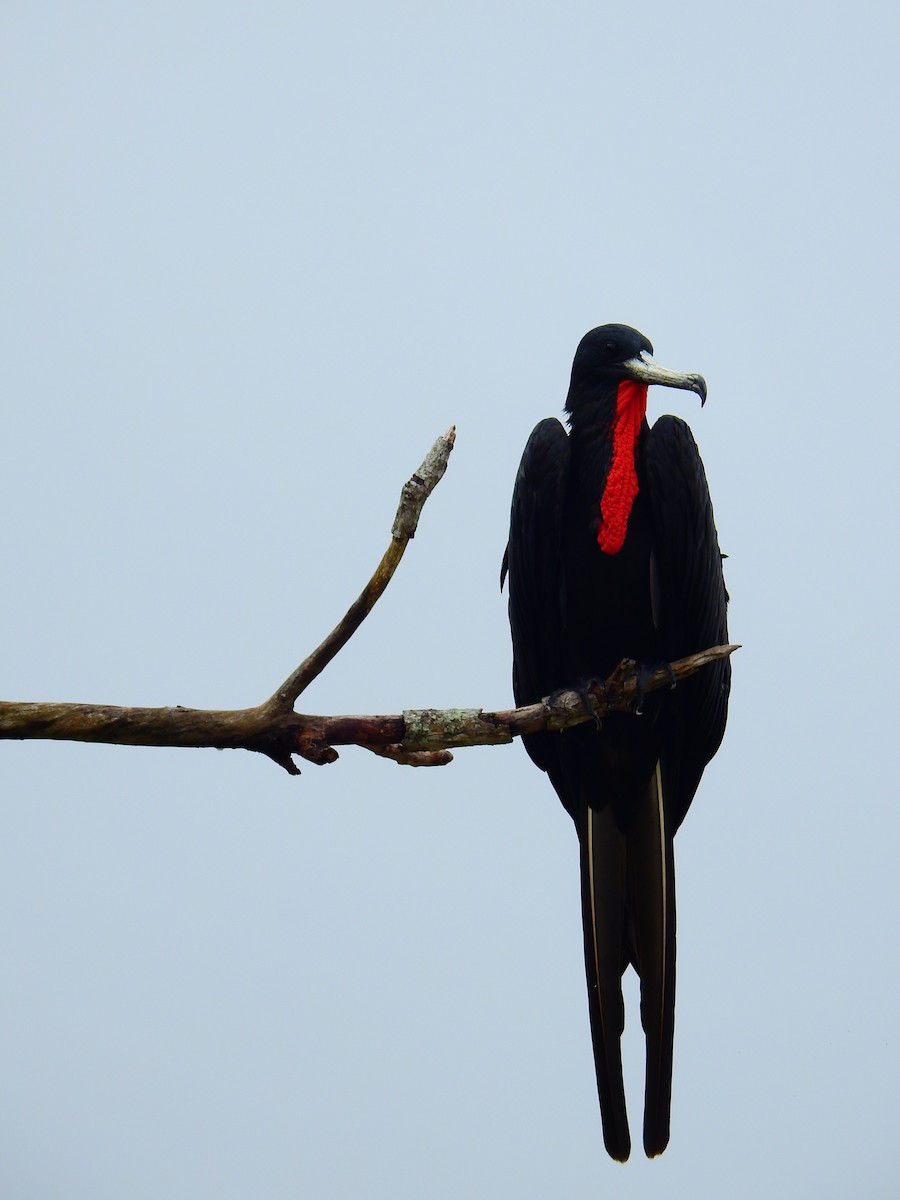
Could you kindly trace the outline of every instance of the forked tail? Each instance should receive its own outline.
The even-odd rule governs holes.
[[[585,960],[593,1048],[605,1147],[612,1158],[625,1162],[630,1155],[630,1142],[622,1073],[621,1040],[625,1020],[621,978],[628,961],[633,962],[641,980],[641,1018],[647,1049],[643,1143],[649,1158],[662,1153],[669,1139],[675,988],[675,908],[673,843],[666,826],[661,773],[658,767],[632,815],[626,833],[621,830],[609,803],[599,812],[588,808],[578,829],[580,841]]]

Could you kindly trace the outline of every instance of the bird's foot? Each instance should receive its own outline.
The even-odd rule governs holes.
[[[636,681],[636,694],[632,705],[632,709],[635,715],[642,715],[644,702],[646,698],[647,688],[651,680],[656,676],[659,671],[665,671],[670,681],[670,689],[674,689],[677,684],[677,679],[669,661],[658,661],[660,662],[635,663],[632,673]]]
[[[599,731],[603,726],[595,708],[595,702],[597,698],[602,698],[606,690],[605,681],[595,678],[584,681],[580,681],[569,688],[560,689],[552,693],[548,698],[551,704],[565,693],[572,691],[578,696],[582,709]]]

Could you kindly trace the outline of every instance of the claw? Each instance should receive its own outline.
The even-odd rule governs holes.
[[[606,689],[605,680],[593,678],[576,686],[575,690],[581,701],[584,710],[594,723],[597,730],[602,729],[602,723],[593,703],[595,696],[603,696]]]
[[[646,686],[655,671],[655,666],[645,663],[640,663],[635,665],[634,674],[636,681],[636,693],[632,707],[634,714],[638,716],[643,715],[643,707],[646,694]]]
[[[632,708],[635,715],[642,715],[647,685],[658,670],[665,669],[670,681],[670,689],[674,689],[678,683],[670,661],[657,663],[636,663],[632,673],[637,682],[635,699]]]
[[[574,691],[579,698],[583,711],[594,723],[598,731],[602,728],[601,720],[595,709],[593,701],[595,696],[603,696],[606,690],[605,681],[598,679],[590,679],[573,685],[569,688],[561,689],[550,694],[548,698],[551,704],[564,692]]]

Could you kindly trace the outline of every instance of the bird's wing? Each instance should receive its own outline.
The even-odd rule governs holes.
[[[620,1041],[624,1019],[621,978],[625,963],[623,944],[627,879],[625,836],[617,827],[611,804],[596,813],[589,807],[590,787],[582,775],[580,755],[573,756],[566,735],[537,732],[523,739],[532,760],[548,774],[562,802],[576,823],[581,850],[582,898],[586,974],[594,1056],[606,1148],[615,1159],[627,1160],[630,1148],[623,1082]],[[562,533],[570,452],[568,435],[559,421],[550,418],[537,425],[525,449],[514,488],[507,556],[510,584],[509,606],[514,656],[513,684],[517,704],[531,703],[574,681],[565,677],[565,572],[562,557]]]
[[[644,1144],[647,1155],[660,1154],[668,1142],[675,999],[675,901],[672,838],[688,810],[704,768],[722,741],[727,710],[731,665],[725,660],[712,664],[679,685],[668,697],[662,713],[660,759],[649,795],[630,831],[628,857],[632,883],[629,900],[635,961],[641,980],[641,1015],[647,1043]],[[689,427],[679,419],[668,415],[658,420],[645,436],[642,451],[644,480],[650,499],[654,528],[651,586],[664,653],[670,661],[727,641],[726,596],[719,548],[705,472]]]
[[[526,445],[518,471],[512,499],[509,541],[503,569],[509,573],[509,613],[513,647],[513,689],[517,705],[532,704],[570,682],[560,677],[563,668],[564,580],[561,557],[561,531],[569,457],[569,437],[562,423],[550,417],[537,424]],[[537,733],[522,738],[532,760],[557,782],[560,766],[558,740],[550,733]]]
[[[643,464],[653,511],[660,622],[666,654],[670,661],[727,642],[727,598],[722,569],[722,562],[705,472],[688,424],[673,416],[663,416],[651,427],[643,443]],[[663,774],[668,830],[673,835],[687,812],[705,767],[718,748],[724,734],[731,677],[730,663],[727,659],[711,664],[677,686],[670,698],[668,727],[664,735]]]

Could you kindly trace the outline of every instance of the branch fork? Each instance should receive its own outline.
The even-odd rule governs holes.
[[[338,759],[337,745],[357,745],[408,767],[445,765],[452,760],[451,749],[468,746],[507,744],[523,734],[545,730],[558,731],[596,718],[586,710],[582,693],[567,689],[530,706],[487,713],[481,709],[417,709],[394,715],[323,716],[298,714],[293,708],[298,698],[351,638],[385,590],[417,528],[424,504],[446,471],[456,434],[453,426],[435,442],[420,467],[403,486],[390,543],[372,577],[338,624],[261,706],[234,710],[202,710],[179,707],[143,708],[82,704],[0,702],[0,739],[52,739],[132,745],[237,748],[263,753],[292,775],[300,774],[295,755],[320,766]],[[633,661],[625,659],[605,682],[589,692],[596,717],[631,708],[639,696]],[[731,654],[738,646],[717,646],[658,669],[642,689],[647,693],[687,677],[711,662]]]

